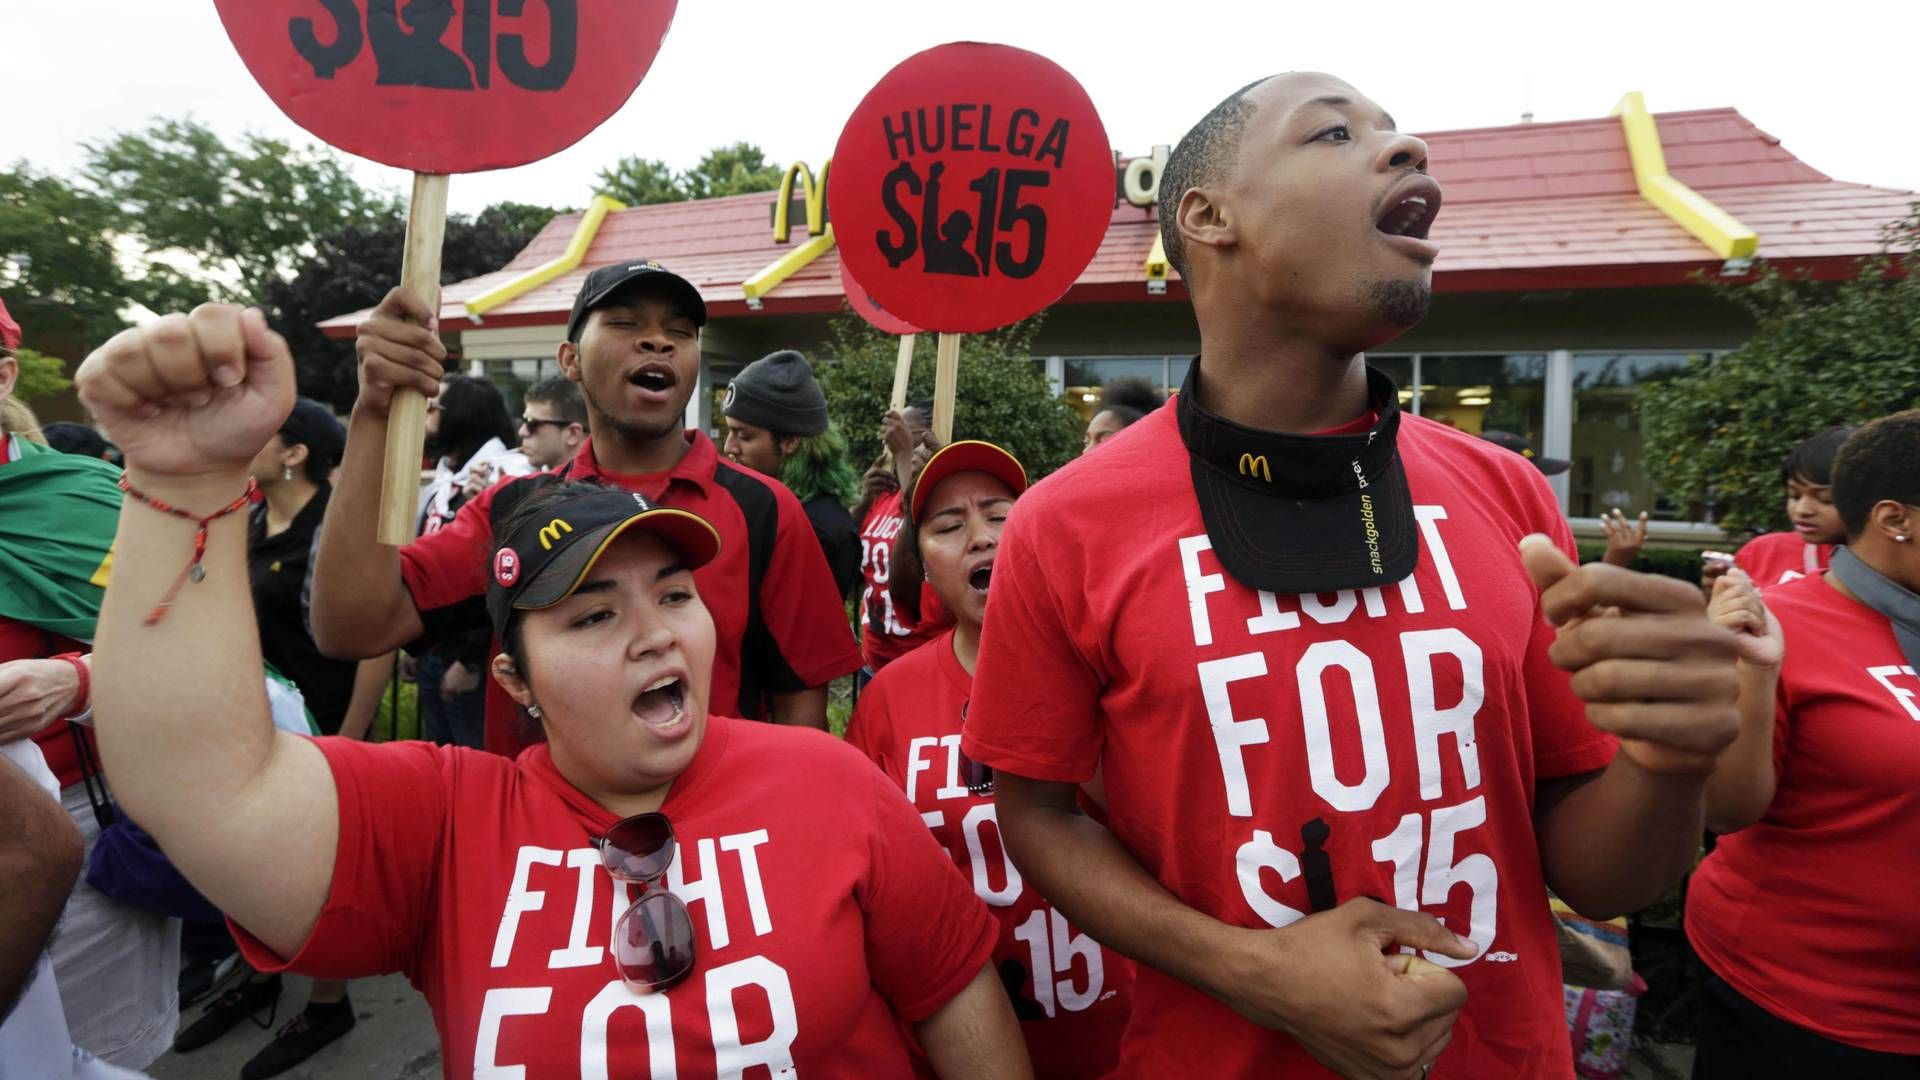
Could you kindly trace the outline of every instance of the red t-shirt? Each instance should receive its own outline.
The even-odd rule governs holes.
[[[69,652],[87,652],[86,646],[26,623],[0,616],[0,664],[22,659],[43,659]],[[81,782],[83,774],[67,720],[58,719],[32,735],[33,740],[40,748],[48,766],[63,788]]]
[[[998,552],[985,639],[962,749],[973,759],[1025,777],[1080,784],[1102,769],[1113,832],[1167,889],[1200,912],[1241,927],[1286,926],[1313,910],[1365,895],[1431,913],[1482,950],[1467,964],[1432,954],[1466,981],[1470,995],[1433,1077],[1484,1080],[1570,1075],[1558,956],[1531,813],[1539,780],[1597,770],[1611,762],[1616,741],[1590,726],[1567,678],[1546,657],[1553,637],[1515,546],[1525,534],[1546,533],[1572,557],[1572,536],[1543,477],[1523,458],[1428,420],[1403,417],[1398,438],[1423,537],[1416,574],[1393,587],[1281,597],[1248,588],[1220,570],[1202,522],[1174,409],[1163,409],[1036,486],[1014,507]],[[1292,1038],[1253,1025],[1205,994],[1141,964],[1118,1076],[1329,1076]]]
[[[1764,588],[1813,575],[1829,568],[1835,545],[1808,543],[1796,532],[1773,532],[1758,536],[1744,544],[1735,554],[1735,564],[1749,575],[1758,586]]]
[[[689,451],[671,471],[645,475],[620,475],[600,470],[590,440],[563,473],[567,479],[597,481],[641,493],[658,502],[699,514],[719,531],[723,548],[714,560],[693,573],[697,589],[714,620],[716,635],[710,702],[715,711],[763,715],[762,695],[817,687],[860,668],[860,655],[845,620],[844,607],[823,552],[800,503],[783,484],[723,459],[705,433],[689,431]],[[466,501],[448,525],[401,548],[402,573],[416,607],[425,613],[485,595],[494,543],[490,513],[495,498],[509,484],[533,482],[533,478],[511,478]],[[493,680],[488,679],[487,749],[510,754],[521,748],[510,732],[514,705]],[[757,614],[750,602],[756,552],[765,560],[759,579]],[[480,626],[485,624],[484,611],[475,611]],[[743,655],[753,658],[743,673]]]
[[[893,546],[905,526],[901,492],[895,491],[879,497],[871,504],[861,531],[863,588],[859,610],[861,651],[864,664],[876,673],[895,659],[917,648],[952,626],[953,620],[929,585],[922,585],[920,600],[921,620],[910,625],[904,622],[905,613],[897,611],[889,588]]]
[[[672,821],[678,844],[667,886],[688,905],[697,940],[693,974],[663,994],[636,995],[621,981],[606,951],[614,923],[634,897],[630,886],[612,881],[590,841],[617,819],[562,778],[544,745],[511,760],[456,748],[319,739],[340,793],[340,842],[329,896],[310,939],[289,962],[237,930],[247,959],[263,971],[290,969],[340,979],[400,971],[426,996],[436,1019],[447,1077],[773,1076],[798,1067],[849,1076],[902,1076],[910,1069],[900,1024],[922,1021],[969,984],[991,956],[996,924],[893,786],[856,753],[826,734],[712,717],[696,759],[674,784],[661,810]]]
[[[846,733],[846,741],[868,755],[905,793],[1000,923],[994,962],[1016,1006],[1036,1075],[1043,1080],[1105,1077],[1114,1067],[1131,1003],[1133,964],[1074,928],[1024,881],[1002,847],[992,794],[973,795],[959,774],[960,733],[973,681],[954,655],[951,631],[889,665],[862,693]]]
[[[1761,820],[1723,838],[1691,879],[1686,914],[1687,931],[1702,960],[1739,992],[1779,1018],[1844,1043],[1891,1054],[1920,1055],[1920,927],[1908,907],[1920,883],[1920,678],[1902,653],[1888,619],[1838,592],[1820,575],[1768,589],[1765,600],[1781,624],[1786,651],[1778,686],[1774,730],[1775,797]]]

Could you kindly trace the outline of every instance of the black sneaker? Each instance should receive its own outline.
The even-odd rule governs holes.
[[[195,1022],[177,1034],[173,1046],[174,1052],[185,1053],[196,1050],[216,1040],[247,1018],[263,1029],[271,1026],[281,991],[281,979],[276,975],[263,982],[248,981],[230,989],[214,1000]],[[269,1010],[266,1021],[254,1019],[253,1014],[263,1009]]]
[[[317,1015],[312,1006],[293,1017],[277,1034],[275,1039],[243,1066],[241,1073],[243,1080],[266,1080],[296,1066],[333,1041],[343,1036],[355,1026],[356,1020],[349,999],[344,999],[335,1006],[324,1007]]]

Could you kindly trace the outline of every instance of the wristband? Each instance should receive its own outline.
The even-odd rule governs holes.
[[[86,654],[75,652],[68,652],[51,657],[50,659],[65,661],[73,665],[78,679],[78,686],[76,694],[69,711],[63,714],[62,719],[69,719],[87,714],[90,710],[90,670],[85,659]]]

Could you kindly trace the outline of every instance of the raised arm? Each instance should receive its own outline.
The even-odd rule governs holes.
[[[377,657],[419,637],[424,626],[401,575],[399,548],[375,542],[390,405],[395,388],[410,388],[435,396],[446,351],[435,330],[431,312],[418,296],[396,287],[359,329],[357,343],[360,389],[349,424],[349,435],[343,462],[326,513],[315,558],[311,624],[317,646],[328,655],[359,659]]]
[[[295,391],[288,347],[257,311],[205,304],[189,316],[173,315],[116,336],[86,360],[76,379],[81,398],[126,455],[130,494],[122,508],[113,572],[98,624],[92,676],[96,731],[103,763],[122,807],[158,840],[185,876],[222,910],[283,956],[291,956],[309,935],[327,894],[338,841],[338,800],[329,766],[310,741],[275,730],[268,710],[246,561],[247,515],[231,511],[208,522],[201,574],[189,574],[198,520],[230,506],[247,488],[247,465],[288,415]],[[192,517],[188,521],[156,507],[159,502]]]

